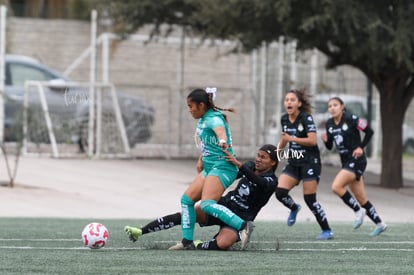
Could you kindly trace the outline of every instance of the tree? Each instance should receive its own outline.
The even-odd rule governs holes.
[[[369,78],[376,87],[380,95],[380,104],[382,128],[382,161],[381,186],[389,188],[399,188],[403,186],[402,171],[402,127],[406,111],[414,95],[414,34],[411,27],[414,23],[412,15],[414,11],[414,2],[385,0],[377,1],[350,1],[343,0],[339,1],[293,1],[292,9],[301,11],[292,13],[293,17],[298,19],[288,21],[286,28],[286,33],[299,39],[303,48],[316,47],[329,57],[328,67],[333,67],[347,64],[359,69]]]
[[[360,70],[369,78],[379,91],[383,139],[382,146],[382,161],[381,186],[389,188],[399,188],[403,186],[402,171],[402,126],[405,114],[414,94],[414,32],[410,29],[414,24],[414,2],[407,0],[272,0],[230,0],[226,1],[212,0],[163,0],[159,1],[141,0],[110,1],[106,0],[106,7],[110,6],[109,10],[119,31],[130,33],[147,24],[153,24],[153,34],[160,34],[165,24],[171,26],[175,24],[187,26],[186,30],[205,38],[231,39],[239,41],[246,52],[261,46],[262,41],[276,41],[282,35],[288,39],[297,39],[299,49],[317,48],[329,58],[327,66],[331,68],[342,65],[350,65]],[[163,34],[168,35],[172,29],[168,27]]]

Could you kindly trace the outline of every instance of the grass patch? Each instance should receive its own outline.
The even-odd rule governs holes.
[[[229,251],[168,251],[167,249],[181,239],[179,227],[142,236],[136,243],[130,242],[123,231],[124,225],[144,225],[148,220],[97,220],[106,226],[110,233],[108,244],[102,249],[92,250],[83,246],[81,239],[81,232],[84,226],[93,220],[75,219],[1,218],[0,223],[0,274],[197,274],[201,273],[209,274],[340,274],[412,274],[412,258],[414,251],[414,224],[389,224],[389,229],[378,237],[373,238],[368,235],[374,227],[369,220],[358,230],[352,230],[352,223],[332,223],[335,239],[327,241],[317,241],[316,237],[320,232],[316,222],[299,223],[290,228],[280,222],[257,222],[248,251],[239,251],[238,243]],[[196,238],[205,240],[211,238],[217,231],[218,227],[202,228],[196,227]]]

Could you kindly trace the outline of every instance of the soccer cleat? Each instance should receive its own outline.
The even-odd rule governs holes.
[[[378,235],[385,231],[387,229],[387,225],[386,224],[381,222],[382,223],[377,224],[375,228],[369,235],[373,237]]]
[[[240,232],[241,246],[241,250],[246,250],[248,244],[250,240],[250,238],[254,228],[254,226],[253,222],[249,221],[247,221],[245,226]]]
[[[136,227],[129,226],[125,226],[124,229],[124,230],[128,236],[131,241],[136,242],[141,235],[142,237],[142,230]]]
[[[185,244],[182,243],[184,242],[178,242],[178,243],[170,247],[168,250],[194,250],[196,249],[194,243],[192,242]]]
[[[366,210],[363,208],[359,208],[361,209],[356,212],[356,215],[353,227],[354,229],[358,229],[363,223],[364,218],[366,213]]]
[[[296,210],[291,210],[291,211],[288,217],[287,224],[289,226],[293,226],[295,224],[297,215],[300,210],[301,210],[301,206],[298,204],[296,204],[297,208]]]
[[[195,240],[194,243],[195,248],[197,249],[201,249],[201,247],[204,242],[201,240]]]
[[[324,230],[318,237],[317,239],[320,240],[328,240],[333,238],[334,236],[333,231],[331,230]]]

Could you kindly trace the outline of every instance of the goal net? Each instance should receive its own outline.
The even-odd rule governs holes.
[[[15,118],[21,117],[22,125],[22,131],[23,153],[50,154],[54,157],[75,156],[121,156],[129,155],[130,148],[117,94],[113,84],[94,83],[58,82],[26,81],[23,108]]]

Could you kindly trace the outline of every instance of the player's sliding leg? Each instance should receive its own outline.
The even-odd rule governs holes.
[[[177,225],[181,225],[181,213],[178,212],[173,214],[167,215],[163,217],[158,218],[152,221],[146,225],[140,228],[131,226],[125,226],[124,229],[130,240],[134,242],[138,240],[139,237],[145,234],[156,232],[163,230],[169,229]]]
[[[225,226],[223,226],[218,233],[211,240],[203,242],[204,241],[194,241],[194,243],[197,249],[202,250],[228,250],[232,245],[240,240],[239,232],[238,232],[232,228]]]

